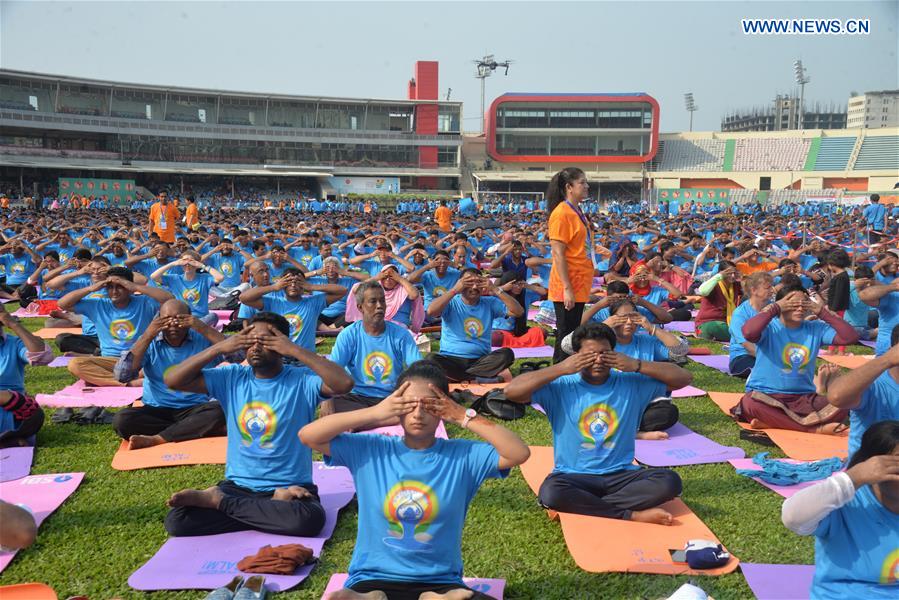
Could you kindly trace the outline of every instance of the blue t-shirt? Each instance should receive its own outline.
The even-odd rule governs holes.
[[[899,383],[892,376],[889,371],[881,374],[862,394],[859,406],[850,411],[849,458],[857,451],[861,443],[862,436],[868,427],[878,422],[886,420],[899,420]]]
[[[856,287],[856,283],[854,281],[850,283],[850,299],[849,306],[846,310],[843,317],[848,323],[854,327],[868,328],[868,315],[871,308],[860,299],[858,291]]]
[[[893,329],[899,325],[899,291],[893,291],[880,298],[877,308],[879,315],[878,334],[875,349],[875,355],[880,356],[887,352],[891,346],[891,337]]]
[[[747,341],[742,332],[743,325],[750,319],[758,314],[748,300],[740,304],[733,312],[729,326],[730,337],[729,354],[729,358],[732,362],[735,358],[749,354],[743,344]]]
[[[491,352],[492,323],[494,319],[506,314],[506,308],[502,301],[493,296],[482,296],[476,305],[466,304],[461,295],[455,295],[442,312],[442,325],[440,343],[440,354],[465,358],[479,358]]]
[[[821,320],[805,321],[797,328],[787,328],[779,318],[774,318],[763,331],[761,338],[756,345],[756,363],[746,383],[746,390],[758,391],[777,394],[803,394],[815,392],[814,378],[817,354],[821,345],[831,344],[835,336],[835,331]]]
[[[330,355],[331,361],[344,367],[355,381],[352,393],[372,397],[384,398],[396,389],[396,383],[401,372],[411,364],[421,359],[421,355],[410,332],[401,326],[390,322],[385,322],[385,330],[379,337],[368,334],[364,329],[362,321],[356,321],[342,330],[338,335]]]
[[[123,308],[117,308],[107,296],[96,298],[85,297],[75,305],[74,311],[87,317],[97,324],[96,333],[100,343],[102,357],[117,357],[124,351],[130,349],[141,333],[145,331],[159,309],[159,305],[153,298],[143,295],[131,295],[128,305]]]
[[[171,275],[167,273],[163,276],[161,286],[172,293],[176,299],[183,301],[190,308],[192,316],[203,317],[209,313],[208,302],[209,290],[215,281],[210,274],[197,272],[193,280],[189,281],[182,275]]]
[[[311,352],[315,352],[315,337],[318,319],[326,305],[326,295],[322,292],[314,292],[308,295],[304,295],[295,300],[288,299],[282,290],[263,295],[263,310],[276,313],[285,317],[290,325],[290,338],[294,343]]]
[[[256,378],[251,367],[239,365],[228,366],[203,370],[208,395],[219,400],[226,418],[227,430],[227,448],[225,478],[240,486],[256,491],[267,491],[297,485],[310,489],[312,482],[312,450],[300,442],[298,435],[300,429],[314,419],[321,392],[322,380],[308,369],[286,365],[277,376],[269,379]]]
[[[883,506],[874,495],[871,486],[865,485],[856,491],[854,498],[845,505],[833,511],[822,520],[815,531],[815,573],[810,594],[811,600],[878,599],[894,599],[899,597],[899,516]]]
[[[424,273],[421,278],[421,283],[424,293],[424,305],[426,309],[433,299],[442,295],[454,286],[458,281],[461,275],[460,270],[449,267],[442,278],[437,275],[436,270],[430,270]]]
[[[134,365],[143,369],[144,374],[142,402],[149,406],[183,409],[208,401],[209,397],[203,394],[198,394],[173,390],[164,384],[164,376],[167,371],[210,346],[210,342],[203,336],[191,329],[180,347],[171,346],[166,340],[159,338],[155,339],[148,347],[141,365]]]
[[[6,284],[9,286],[17,286],[26,283],[29,276],[33,273],[36,268],[30,255],[24,252],[22,256],[16,257],[9,253],[0,256],[0,262],[3,266],[6,274]]]
[[[314,247],[310,247],[309,249],[304,249],[301,247],[293,247],[288,252],[289,255],[306,268],[311,270],[310,266],[313,260],[318,254],[318,249]]]
[[[359,512],[356,543],[350,564],[346,588],[366,580],[377,580],[461,584],[463,571],[461,550],[463,528],[469,504],[485,479],[505,477],[509,472],[498,470],[499,454],[490,444],[459,439],[447,440],[437,438],[430,448],[419,450],[409,449],[401,438],[370,434],[341,434],[330,442],[330,457],[325,457],[326,464],[347,467],[352,473],[358,497]]]
[[[9,391],[25,392],[24,381],[24,366],[28,364],[26,347],[19,337],[5,333],[0,339],[0,390]],[[12,414],[0,409],[0,415]],[[3,432],[8,429],[0,428]]]
[[[356,279],[349,277],[340,277],[335,283],[347,288],[347,293],[340,299],[328,305],[323,309],[321,314],[326,317],[333,318],[345,313],[351,287],[357,283]],[[308,279],[309,283],[316,284],[329,284],[333,283],[325,277],[314,277]]]
[[[881,204],[877,203],[875,204],[871,204],[864,209],[863,213],[867,226],[875,230],[882,231],[885,226],[886,207]]]
[[[207,260],[207,263],[222,273],[225,277],[219,285],[229,288],[236,287],[241,284],[241,275],[245,262],[243,256],[234,252],[229,256],[225,256],[220,253],[216,253]]]
[[[585,382],[579,373],[560,377],[535,392],[531,399],[543,407],[549,419],[553,435],[555,472],[593,474],[604,474],[640,468],[633,464],[636,434],[645,408],[656,397],[659,381],[643,375],[612,370],[606,382],[601,385],[593,385]]]

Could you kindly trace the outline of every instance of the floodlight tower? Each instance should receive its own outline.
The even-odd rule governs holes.
[[[700,108],[695,104],[693,93],[684,93],[685,105],[685,109],[689,112],[690,116],[690,121],[689,130],[692,131],[693,125],[693,113]]]
[[[481,123],[480,133],[484,132],[485,94],[485,80],[498,68],[504,68],[504,74],[508,75],[509,68],[513,61],[509,60],[501,62],[496,61],[494,55],[485,55],[484,57],[473,61],[477,68],[476,78],[480,79],[481,103],[481,109],[480,113]]]
[[[806,84],[810,82],[810,77],[806,76],[806,71],[801,60],[794,61],[794,70],[795,80],[800,86],[800,93],[797,129],[803,129],[804,125],[804,89]]]

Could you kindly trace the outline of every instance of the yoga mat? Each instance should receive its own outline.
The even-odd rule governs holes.
[[[38,526],[51,514],[78,488],[84,477],[85,473],[69,473],[33,475],[10,481],[0,483],[0,499],[6,502],[26,507],[33,515]],[[0,552],[0,572],[4,571],[17,552]]]
[[[225,464],[227,440],[225,436],[191,440],[183,442],[161,444],[153,447],[134,450],[128,450],[128,442],[123,439],[112,460],[112,469],[124,471],[158,467],[164,467],[203,464]]]
[[[378,434],[399,437],[403,437],[405,433],[401,425],[395,425],[375,428],[357,432],[360,433],[365,433]],[[435,432],[435,438],[448,439],[448,435],[443,421],[441,421],[438,426]]]
[[[71,356],[57,356],[46,366],[51,367],[57,368],[61,367],[66,367],[69,363],[75,357]]]
[[[819,353],[818,357],[828,362],[850,369],[854,369],[865,365],[875,357],[872,355],[827,355]]]
[[[663,325],[663,329],[670,331],[675,331],[692,337],[695,333],[695,322],[691,321],[673,321]]]
[[[708,367],[715,369],[725,374],[729,374],[729,355],[688,355],[689,359]]]
[[[0,298],[0,304],[8,304],[6,303],[16,302],[16,300],[15,299],[7,298]]]
[[[503,389],[507,384],[503,382],[501,383],[485,383],[481,384],[475,383],[453,383],[449,385],[449,389],[451,392],[456,391],[468,391],[477,396],[485,394],[494,389]]]
[[[0,586],[0,600],[59,600],[56,592],[50,587],[41,583],[27,583],[5,586]]]
[[[843,458],[848,457],[848,436],[836,436],[802,432],[780,429],[765,429],[761,431],[790,458],[803,461],[810,461],[819,460],[836,456]],[[744,394],[740,393],[709,392],[709,397],[726,415],[731,416],[729,410],[739,402]],[[752,430],[748,423],[735,421],[742,429]]]
[[[759,478],[753,477],[752,479],[760,484],[785,498],[789,498],[797,492],[818,482],[817,481],[805,482],[790,486],[784,486],[768,483]],[[741,458],[727,461],[736,469],[746,469],[756,471],[762,471],[761,467],[754,463],[751,458]],[[789,460],[784,460],[784,461],[795,464],[801,461]],[[784,459],[773,459],[776,460],[782,460]]]
[[[489,596],[497,600],[502,600],[504,591],[505,583],[505,579],[487,579],[463,577],[463,582],[471,589]],[[348,577],[348,573],[335,573],[331,577],[323,593],[322,600],[332,593],[342,589]]]
[[[513,351],[516,360],[526,358],[551,358],[554,352],[554,348],[549,346],[540,346],[538,347],[509,348]],[[492,347],[493,352],[494,351],[500,348],[497,347]]]
[[[84,381],[80,380],[53,394],[37,394],[35,400],[43,407],[85,407],[89,406],[112,407],[123,407],[131,404],[142,396],[143,391],[142,387],[87,387]]]
[[[11,315],[20,318],[45,318],[50,316],[49,312],[45,313],[35,312],[29,311],[28,308],[20,308],[10,313]]]
[[[527,320],[530,321],[535,321],[536,318],[539,313],[539,309],[529,309],[527,315]]]
[[[706,391],[696,387],[692,386],[686,386],[684,387],[673,391],[671,395],[672,398],[680,398],[698,396],[704,396],[706,393]]]
[[[564,513],[559,513],[564,537],[570,553],[578,566],[588,572],[616,572],[679,575],[720,575],[733,572],[739,564],[739,559],[733,556],[724,567],[706,570],[691,570],[687,564],[672,562],[668,549],[683,549],[687,541],[694,539],[718,540],[712,531],[678,498],[661,506],[674,516],[674,525],[668,526]],[[531,456],[521,467],[522,474],[533,491],[537,494],[541,484],[553,469],[553,447],[530,447]]]
[[[12,447],[8,448],[0,449],[0,482],[15,480],[28,476],[30,473],[33,460],[34,447]]]
[[[322,462],[313,462],[313,480],[319,488],[319,494],[327,515],[325,525],[317,537],[300,537],[269,534],[255,531],[245,531],[205,536],[173,537],[168,539],[154,556],[130,576],[128,583],[131,588],[144,591],[190,589],[214,589],[224,585],[240,573],[235,565],[246,556],[256,554],[262,546],[298,543],[311,548],[316,556],[320,556],[325,541],[332,535],[339,511],[356,495],[350,471],[343,467],[326,467]],[[293,575],[266,575],[266,589],[275,592],[289,589],[301,583],[311,572],[314,565],[301,566]]]
[[[209,310],[217,316],[219,321],[230,322],[230,318],[233,311],[231,310]]]
[[[759,600],[796,600],[809,598],[815,570],[814,565],[793,565],[742,563],[741,570],[750,588]]]
[[[545,409],[538,403],[534,403],[532,402],[530,406],[535,410],[543,414],[544,415],[546,415]]]
[[[860,340],[858,343],[867,347],[872,348],[876,348],[876,341],[866,340]]]
[[[745,457],[745,453],[741,448],[723,446],[704,436],[693,431],[681,423],[677,423],[667,430],[670,439],[664,440],[636,440],[635,457],[642,464],[654,467],[660,467],[715,463],[719,463],[734,459]]]
[[[42,339],[48,340],[52,340],[62,333],[66,333],[80,335],[82,334],[82,327],[74,327],[72,328],[43,328],[34,332],[34,335]]]

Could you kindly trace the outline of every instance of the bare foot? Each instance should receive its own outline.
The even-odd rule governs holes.
[[[141,379],[136,379],[131,381],[126,384],[126,387],[142,387],[143,385],[143,378],[139,378]]]
[[[345,588],[331,593],[324,600],[388,600],[387,594],[378,590],[362,594],[349,589]]]
[[[818,369],[814,379],[817,394],[825,396],[827,395],[827,390],[833,379],[839,376],[840,371],[840,367],[834,363],[825,362]]]
[[[149,436],[145,435],[133,435],[129,437],[129,450],[134,450],[151,447],[166,443],[165,439],[158,435]]]
[[[466,600],[470,598],[474,595],[474,590],[459,588],[457,589],[451,590],[443,594],[432,592],[427,592],[423,593],[419,596],[419,600]]]
[[[770,428],[770,426],[764,422],[758,419],[754,418],[749,422],[750,428],[758,430],[762,430]]]
[[[848,436],[849,428],[845,425],[841,423],[828,423],[818,427],[815,432],[821,434],[839,436]]]
[[[649,509],[637,511],[632,511],[630,520],[638,522],[657,524],[669,526],[673,524],[673,517],[669,512],[657,507]]]
[[[218,509],[220,503],[224,495],[216,485],[203,490],[188,489],[180,491],[173,494],[166,504],[170,507],[189,506],[203,508]]]
[[[669,438],[669,436],[666,432],[662,431],[654,431],[648,432],[638,431],[636,439],[645,440],[665,440]]]

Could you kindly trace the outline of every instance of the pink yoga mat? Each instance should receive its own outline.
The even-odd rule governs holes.
[[[553,356],[554,348],[549,346],[542,346],[538,347],[516,348],[510,348],[513,352],[516,359],[531,358],[550,358]],[[500,348],[492,346],[492,350],[496,350]]]
[[[753,477],[752,479],[760,484],[787,499],[799,491],[818,483],[817,481],[799,483],[791,486],[784,486],[768,483],[759,478]],[[727,461],[736,469],[744,469],[756,471],[762,471],[761,467],[754,463],[751,458],[740,458]],[[798,464],[802,462],[790,459],[775,459],[794,464]]]
[[[30,474],[34,452],[34,447],[15,447],[0,449],[0,482],[15,480],[20,479]]]
[[[319,495],[327,515],[325,525],[317,537],[303,537],[285,536],[249,531],[213,535],[169,538],[151,559],[131,575],[128,581],[129,586],[137,590],[215,589],[226,584],[236,575],[241,574],[235,565],[246,556],[256,554],[262,546],[298,543],[311,548],[316,556],[320,556],[324,543],[333,533],[338,513],[355,495],[355,489],[350,471],[343,467],[328,467],[317,461],[313,465],[313,479],[319,490]],[[292,576],[266,575],[266,589],[275,592],[289,589],[301,583],[311,572],[313,565],[301,566]]]
[[[686,335],[694,335],[695,329],[695,322],[691,321],[673,321],[662,326],[666,330],[679,332]]]
[[[77,489],[84,477],[84,472],[74,473],[33,475],[10,481],[0,483],[0,499],[9,503],[26,507],[33,515],[38,526],[51,514]],[[15,556],[15,552],[0,552],[0,572],[2,572]]]
[[[28,311],[28,309],[24,308],[20,308],[10,314],[13,316],[20,318],[45,318],[50,316],[49,313],[36,313]]]
[[[399,437],[403,437],[405,433],[401,425],[396,425],[394,426],[389,426],[376,428],[358,432],[361,433],[365,433],[378,434]],[[435,438],[448,439],[448,435],[443,422],[441,420],[435,432]]]
[[[752,591],[759,600],[796,600],[809,598],[814,576],[814,565],[757,564],[742,562],[740,566],[743,574]]]
[[[92,406],[109,407],[125,407],[142,397],[143,389],[140,387],[87,387],[84,381],[78,381],[54,394],[37,394],[35,399],[41,406],[50,407],[71,407],[71,408]]]
[[[728,375],[729,363],[729,355],[690,355],[687,357],[696,362],[717,370]]]
[[[463,582],[474,591],[483,593],[497,600],[503,600],[504,587],[506,583],[504,579],[492,579],[472,578],[464,577]],[[332,593],[342,589],[348,577],[348,573],[335,573],[331,577],[323,593],[322,600]]]
[[[745,457],[745,452],[740,448],[723,446],[693,431],[681,423],[678,423],[668,429],[669,439],[665,440],[636,440],[635,457],[642,464],[655,467],[677,466],[726,462],[731,459]]]
[[[706,391],[696,387],[692,386],[685,386],[685,387],[675,390],[671,394],[672,398],[681,398],[697,396],[702,396],[706,395]]]
[[[539,313],[539,309],[529,309],[527,315],[527,319],[530,321],[534,321]]]

